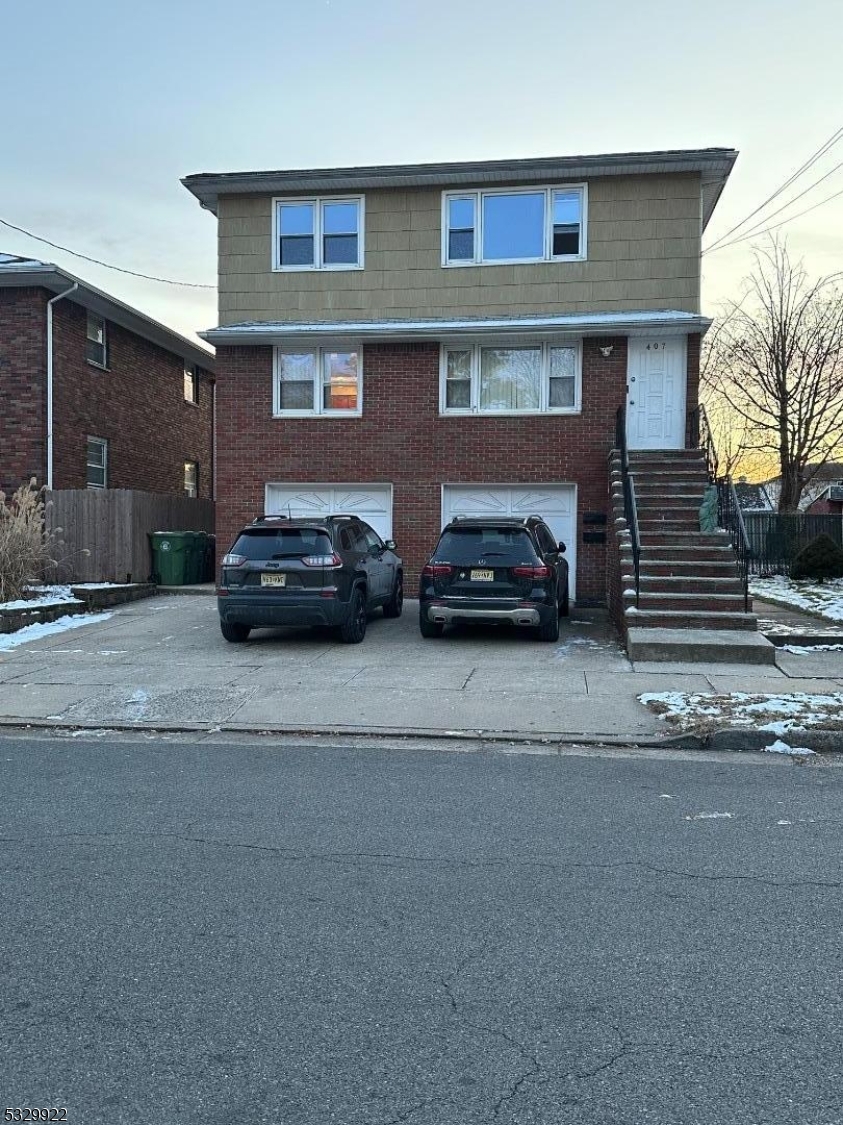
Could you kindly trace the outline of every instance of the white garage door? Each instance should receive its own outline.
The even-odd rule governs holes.
[[[442,526],[458,514],[472,517],[493,516],[520,516],[539,515],[545,520],[557,540],[566,543],[566,560],[569,564],[569,588],[571,600],[575,597],[576,566],[576,489],[574,485],[552,484],[527,486],[499,485],[444,485],[442,495]]]
[[[324,517],[334,514],[345,514],[356,515],[374,528],[383,539],[392,537],[392,486],[388,484],[366,485],[357,484],[335,485],[292,483],[267,483],[265,487],[265,513],[270,514],[285,514],[294,518],[307,517]]]

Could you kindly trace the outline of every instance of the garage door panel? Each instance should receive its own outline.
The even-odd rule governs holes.
[[[548,485],[475,485],[444,485],[442,495],[442,526],[458,515],[470,517],[499,516],[517,516],[523,518],[533,514],[541,516],[548,525],[556,539],[565,543],[567,560],[569,565],[569,592],[572,600],[575,596],[576,576],[576,490],[574,485],[552,484]]]
[[[267,514],[287,514],[294,518],[309,517],[320,518],[339,513],[356,515],[374,528],[382,538],[392,538],[392,489],[390,485],[333,485],[268,483],[265,487]]]

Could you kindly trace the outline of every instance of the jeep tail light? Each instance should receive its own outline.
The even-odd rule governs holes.
[[[341,568],[343,564],[339,555],[334,553],[329,555],[319,555],[305,556],[301,560],[304,565],[310,567],[316,567],[334,569]]]
[[[536,566],[517,566],[511,569],[513,576],[520,578],[527,578],[537,580],[543,580],[551,577],[551,568],[542,565]]]
[[[436,578],[439,577],[447,577],[451,575],[453,571],[453,566],[442,564],[426,564],[423,568],[422,574],[426,577]]]
[[[224,567],[240,567],[248,561],[246,556],[234,553],[230,553],[223,556],[221,565]]]

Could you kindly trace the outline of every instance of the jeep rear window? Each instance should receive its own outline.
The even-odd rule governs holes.
[[[526,530],[518,528],[480,527],[447,530],[441,537],[435,557],[440,560],[460,564],[470,564],[481,558],[493,558],[504,563],[532,562],[537,557],[531,538]]]
[[[330,538],[326,531],[315,528],[256,528],[243,531],[232,549],[232,553],[243,555],[250,560],[261,560],[304,557],[310,555],[329,555],[334,551]]]

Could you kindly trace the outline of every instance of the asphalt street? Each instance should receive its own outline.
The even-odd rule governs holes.
[[[0,1107],[67,1107],[67,1122],[313,1125],[477,1125],[481,1122],[604,1125],[836,1125],[843,1122],[843,896],[843,770],[828,760],[802,765],[769,757],[512,755],[153,736],[5,736],[0,737],[3,804]]]

